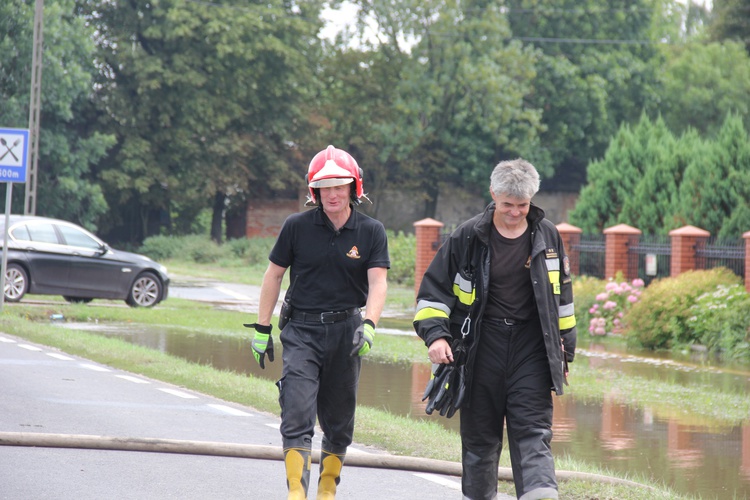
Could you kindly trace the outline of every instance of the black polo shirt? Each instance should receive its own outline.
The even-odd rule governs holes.
[[[367,275],[368,269],[379,267],[390,268],[386,233],[382,223],[353,209],[344,227],[335,232],[319,206],[312,210],[291,215],[285,221],[269,257],[270,261],[281,267],[290,268],[290,286],[286,297],[295,309],[310,312],[340,311],[365,305],[369,287]]]

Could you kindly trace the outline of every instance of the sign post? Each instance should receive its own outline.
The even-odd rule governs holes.
[[[12,192],[12,186],[14,182],[27,183],[28,167],[29,129],[0,128],[0,182],[6,182],[5,221],[3,235],[3,241],[2,264],[0,268],[0,305],[0,311],[2,311],[5,296],[8,240],[9,218],[11,210]]]

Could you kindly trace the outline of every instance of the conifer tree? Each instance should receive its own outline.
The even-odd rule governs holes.
[[[626,198],[619,218],[620,222],[636,227],[646,234],[655,234],[664,233],[673,227],[664,225],[664,216],[672,212],[682,174],[676,153],[677,141],[660,116],[652,126],[647,125],[648,119],[642,118],[637,128],[643,133],[637,135],[640,142],[642,155],[640,168],[643,174],[638,181],[631,196]]]
[[[681,212],[687,223],[704,229],[715,235],[719,233],[723,225],[730,217],[737,205],[737,190],[732,181],[737,177],[735,161],[737,153],[742,151],[739,141],[747,142],[748,138],[740,119],[736,117],[728,116],[717,137],[716,141],[701,154],[697,155],[688,165],[679,191]]]
[[[579,227],[586,233],[599,233],[604,229],[620,222],[620,214],[627,199],[631,197],[638,181],[642,174],[642,147],[637,136],[647,136],[650,125],[647,118],[642,118],[637,127],[637,133],[627,125],[623,125],[611,142],[603,159],[590,164],[587,171],[588,183],[582,190],[576,206],[570,213],[571,223]]]

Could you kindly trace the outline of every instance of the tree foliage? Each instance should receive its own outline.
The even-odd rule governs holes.
[[[639,133],[650,126],[648,119],[642,119],[635,131],[627,124],[623,125],[611,142],[603,158],[589,164],[587,174],[587,184],[583,187],[578,201],[574,209],[570,214],[571,223],[578,226],[588,233],[599,233],[605,228],[622,222],[620,215],[626,202],[632,194],[638,181],[643,175],[644,166],[641,161],[642,145],[639,141],[645,134]]]
[[[734,42],[713,43],[705,44],[696,42],[665,47],[665,65],[663,69],[661,100],[658,109],[669,127],[675,134],[679,134],[691,127],[705,136],[714,136],[722,126],[727,113],[738,113],[745,121],[745,127],[750,126],[750,57],[741,44]]]
[[[673,213],[675,204],[678,200],[678,188],[684,168],[679,154],[677,141],[661,118],[652,124],[649,120],[642,118],[637,127],[638,133],[637,143],[642,155],[638,160],[642,172],[635,185],[631,194],[625,198],[618,220],[638,228],[646,234],[666,234],[669,230],[674,229],[671,219],[665,215]]]
[[[434,216],[439,197],[452,195],[443,186],[458,185],[486,197],[488,174],[499,160],[523,155],[541,170],[545,189],[577,189],[588,180],[572,218],[589,231],[628,220],[648,231],[664,232],[689,222],[736,233],[750,218],[748,175],[741,146],[750,114],[750,65],[743,50],[746,0],[717,1],[713,12],[674,0],[358,0],[357,26],[330,43],[319,38],[322,6],[341,2],[145,0],[46,0],[38,212],[80,222],[114,241],[140,242],[147,235],[188,233],[209,223],[213,239],[244,235],[249,200],[298,196],[309,158],[330,143],[350,151],[365,169],[365,191],[407,190],[423,204],[421,216]],[[2,126],[24,128],[28,117],[33,1],[9,0],[0,5],[0,117]],[[702,167],[712,185],[717,194],[701,191]],[[684,199],[699,196],[695,205]],[[372,210],[377,217],[378,195]]]
[[[621,123],[635,123],[643,110],[656,101],[656,58],[658,54],[654,47],[653,19],[656,13],[651,1],[618,0],[605,2],[598,0],[508,0],[509,23],[514,37],[537,48],[542,55],[529,104],[544,111],[542,120],[546,128],[540,142],[555,160],[556,175],[551,187],[575,190],[584,180],[583,172],[588,161],[601,156]]]
[[[42,75],[39,151],[37,170],[36,213],[64,218],[81,224],[93,230],[97,229],[97,221],[109,207],[91,169],[114,143],[114,138],[99,131],[88,122],[91,115],[90,93],[96,69],[92,60],[93,46],[91,42],[92,31],[86,26],[83,19],[74,15],[73,0],[53,0],[45,3],[44,12]],[[34,3],[20,0],[8,0],[0,6],[0,126],[15,128],[29,129],[30,90],[33,43]],[[12,212],[23,212],[25,185],[19,184],[15,191]]]
[[[743,44],[747,52],[750,54],[750,0],[714,0],[713,21],[710,27],[709,32],[713,39],[717,41],[732,40],[737,41]]]
[[[750,139],[741,119],[735,115],[728,115],[716,140],[704,140],[694,130],[690,130],[676,140],[660,118],[654,123],[644,116],[634,129],[624,125],[615,137],[602,160],[589,165],[588,183],[582,190],[577,205],[570,215],[572,224],[579,226],[587,233],[597,233],[617,223],[625,223],[651,234],[666,234],[669,230],[686,225],[694,225],[721,237],[737,237],[750,227],[750,214],[748,181],[750,177]]]
[[[158,234],[162,225],[169,226],[172,217],[192,219],[199,209],[208,206],[219,212],[219,226],[228,195],[243,198],[249,189],[285,189],[291,173],[287,150],[294,136],[311,83],[320,3],[306,2],[298,7],[282,1],[243,4],[190,2],[185,0],[115,2],[92,0],[81,3],[81,11],[96,28],[101,70],[97,95],[102,127],[118,136],[118,145],[100,166],[100,176],[108,197],[127,209],[110,214],[110,225],[127,230],[126,239],[139,239],[150,234]],[[172,212],[178,206],[183,213]]]
[[[542,128],[540,111],[527,105],[535,72],[536,51],[511,40],[507,22],[500,6],[481,1],[459,2],[453,0],[388,2],[380,0],[357,1],[363,15],[375,20],[383,37],[367,44],[369,58],[362,75],[360,88],[371,88],[373,82],[380,84],[387,96],[376,100],[385,107],[370,124],[368,133],[380,141],[377,153],[379,168],[376,177],[416,189],[425,199],[425,216],[434,216],[434,207],[439,195],[438,180],[486,190],[487,180],[492,167],[502,158],[524,156],[534,162],[544,174],[551,174],[550,159],[539,146],[538,135]],[[349,132],[341,134],[346,143],[366,134]],[[353,114],[370,106],[370,102],[360,102]],[[339,47],[343,55],[360,49]],[[334,123],[338,127],[345,122]]]

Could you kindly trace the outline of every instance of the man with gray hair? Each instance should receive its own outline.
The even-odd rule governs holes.
[[[573,361],[576,344],[576,334],[570,265],[558,230],[530,200],[538,191],[540,182],[537,170],[528,161],[517,159],[498,163],[490,176],[490,194],[493,200],[482,213],[461,224],[441,247],[425,273],[418,292],[414,328],[427,347],[429,359],[435,365],[461,374],[449,380],[436,378],[447,390],[431,392],[427,409],[436,407],[433,399],[444,398],[450,408],[446,415],[460,409],[460,430],[462,442],[462,491],[465,500],[489,500],[497,497],[498,469],[505,421],[516,494],[522,500],[558,499],[558,490],[551,450],[553,405],[552,392],[562,396],[567,379],[567,363]]]

